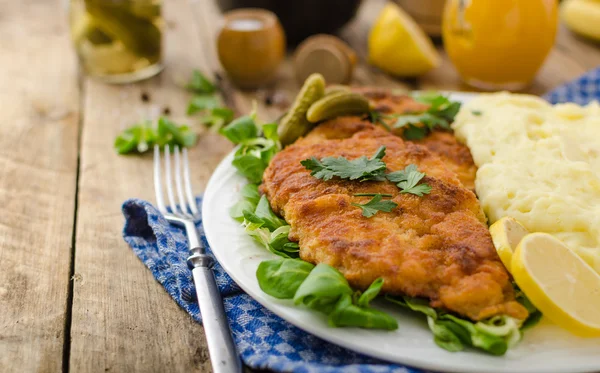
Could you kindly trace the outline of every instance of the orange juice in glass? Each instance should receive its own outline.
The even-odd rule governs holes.
[[[481,89],[490,90],[519,90],[529,85],[554,44],[557,27],[557,0],[447,0],[443,17],[443,40],[446,51],[464,81],[468,84]]]

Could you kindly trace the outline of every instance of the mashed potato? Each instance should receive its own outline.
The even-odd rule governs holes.
[[[478,168],[475,184],[476,190],[484,211],[491,223],[505,216],[513,216],[532,232],[548,232],[561,239],[600,273],[600,105],[593,103],[585,107],[573,104],[551,105],[538,97],[504,93],[498,93],[480,96],[462,107],[453,126],[457,137],[469,147]]]

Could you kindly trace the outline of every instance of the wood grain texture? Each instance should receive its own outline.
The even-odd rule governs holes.
[[[0,5],[0,99],[2,106],[0,113],[0,372],[61,372],[63,359],[64,332],[67,314],[70,263],[77,167],[78,110],[77,69],[68,34],[66,20],[56,14],[56,9],[61,9],[61,1],[2,1]]]
[[[189,3],[185,0],[174,0],[163,3],[166,25],[165,56],[167,69],[159,76],[143,83],[124,86],[110,86],[86,79],[79,196],[75,264],[75,277],[71,335],[70,372],[208,372],[210,367],[202,326],[196,323],[175,303],[122,239],[121,232],[124,222],[120,209],[123,200],[135,197],[153,201],[152,156],[117,156],[111,145],[120,130],[142,119],[155,118],[168,106],[174,121],[192,123],[184,114],[190,96],[175,83],[186,78],[194,66],[206,70],[203,50],[198,48],[198,35],[191,26],[194,22]],[[190,153],[195,192],[200,193],[212,171],[220,160],[232,147],[228,142],[216,134],[201,133],[198,144]],[[140,97],[144,91],[149,97],[149,103],[143,103]]]

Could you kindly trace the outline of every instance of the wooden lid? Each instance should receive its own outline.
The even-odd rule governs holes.
[[[296,78],[300,82],[304,82],[307,77],[313,73],[319,73],[323,75],[328,84],[343,84],[347,83],[351,80],[354,66],[356,62],[356,55],[352,49],[344,42],[340,39],[331,35],[319,34],[306,39],[296,50],[294,58],[294,65]]]

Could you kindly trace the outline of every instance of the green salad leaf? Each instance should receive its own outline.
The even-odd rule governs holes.
[[[172,146],[189,147],[193,146],[196,142],[198,135],[185,125],[178,125],[164,117],[160,117],[155,127],[149,120],[132,126],[126,129],[115,139],[114,147],[118,154],[126,154],[134,152],[143,153],[149,150],[156,144],[162,147],[166,145]]]
[[[342,327],[346,326],[389,330],[398,329],[397,321],[392,317],[384,312],[371,308],[369,304],[378,294],[383,284],[383,279],[380,278],[374,281],[364,293],[354,292],[344,277],[337,269],[322,263],[315,266],[307,262],[297,259],[278,259],[261,262],[257,270],[256,274],[259,285],[264,292],[278,299],[294,299],[295,304],[302,305],[327,315],[329,325],[333,327]]]
[[[437,345],[449,351],[462,351],[466,346],[475,347],[494,355],[502,355],[522,338],[523,323],[508,316],[495,316],[485,320],[476,322],[456,316],[443,310],[437,310],[430,307],[428,301],[423,299],[407,297],[396,297],[386,296],[386,300],[411,310],[426,315],[428,325],[434,336],[434,340]]]
[[[216,86],[203,74],[199,70],[195,70],[192,72],[192,76],[189,82],[186,86],[187,89],[195,93],[200,94],[208,94],[212,93],[216,91]]]
[[[288,238],[290,227],[289,225],[282,226],[273,231],[271,231],[260,223],[253,222],[249,219],[256,216],[246,211],[244,213],[245,219],[243,224],[245,225],[246,232],[260,244],[270,251],[279,256],[286,258],[297,258],[299,251],[297,244],[290,242]]]
[[[307,169],[311,171],[311,175],[315,177],[326,181],[331,180],[334,176],[343,179],[364,181],[369,180],[381,181],[385,180],[385,174],[386,164],[381,160],[385,155],[386,146],[381,146],[374,155],[370,158],[363,156],[353,160],[349,160],[343,157],[327,157],[320,160],[314,157],[301,161],[301,164]]]
[[[272,158],[281,148],[276,129],[278,125],[271,123],[260,126],[256,123],[255,117],[251,115],[238,118],[221,129],[220,133],[229,139],[233,143],[238,145],[232,163],[235,168],[252,183],[258,184],[262,181],[262,177],[264,172]]]
[[[214,132],[219,132],[222,127],[232,121],[234,116],[234,112],[230,109],[225,107],[213,107],[208,113],[204,115],[199,118],[200,123],[201,123],[208,127]]]
[[[368,307],[371,301],[376,298],[380,291],[384,283],[383,278],[378,278],[360,295],[356,302],[357,306],[362,307]]]
[[[362,307],[352,303],[351,296],[345,293],[338,301],[333,310],[328,317],[328,322],[330,326],[337,327],[341,327],[348,326],[375,329],[394,330],[398,328],[397,320],[384,312],[367,306]]]
[[[191,130],[187,125],[178,125],[167,118],[161,116],[158,121],[156,143],[161,146],[168,145],[175,146],[173,145],[178,145],[182,147],[192,147],[196,142],[197,134]]]
[[[334,308],[341,296],[345,294],[352,295],[353,291],[344,277],[338,270],[324,263],[321,263],[317,265],[298,289],[294,297],[295,304],[302,304],[310,308],[329,314]]]
[[[217,87],[198,70],[194,70],[190,81],[186,86],[187,89],[195,93],[188,104],[187,111],[188,116],[194,115],[200,112],[202,114],[199,118],[199,122],[203,124],[214,132],[218,132],[222,127],[230,122],[234,116],[233,110],[223,106],[217,94]]]
[[[242,199],[230,208],[229,212],[231,217],[240,222],[243,222],[244,218],[244,211],[254,212],[261,198],[258,188],[257,184],[247,184],[242,188],[241,192]]]
[[[542,313],[537,309],[520,289],[517,285],[513,283],[515,294],[515,298],[520,304],[524,306],[529,313],[528,317],[523,323],[521,327],[522,331],[526,330],[538,324],[542,317]]]
[[[273,231],[287,224],[284,220],[280,218],[273,212],[267,199],[265,195],[262,195],[256,207],[254,212],[255,216],[263,221],[263,226],[267,228],[271,231]]]
[[[189,116],[201,111],[213,109],[219,107],[219,102],[218,98],[214,95],[210,94],[204,94],[200,95],[195,95],[191,100],[188,105],[187,110],[187,115]]]
[[[395,202],[388,200],[382,200],[383,194],[375,194],[371,200],[364,204],[352,203],[352,205],[358,207],[362,209],[362,215],[368,218],[373,217],[378,211],[391,212],[395,207],[399,206]]]
[[[243,116],[236,119],[230,123],[219,132],[235,144],[239,144],[245,141],[256,139],[259,135],[259,129],[254,120],[251,116]]]
[[[289,225],[272,211],[266,196],[260,196],[258,188],[256,184],[249,184],[243,187],[241,193],[243,198],[230,208],[230,216],[236,220],[241,222],[248,234],[260,244],[267,249],[275,254],[285,258],[297,258],[299,255],[299,247],[297,243],[290,241],[288,237],[290,229]]]
[[[292,299],[300,286],[305,280],[313,269],[315,265],[298,259],[278,259],[260,262],[256,274],[259,285],[265,293],[279,299]]]

